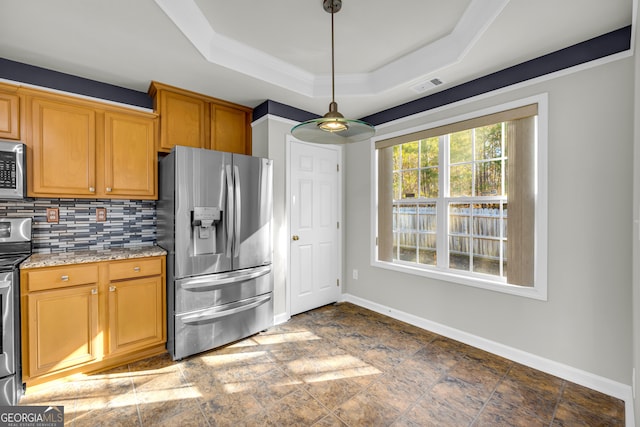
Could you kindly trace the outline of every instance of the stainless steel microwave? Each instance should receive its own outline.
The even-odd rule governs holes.
[[[23,143],[11,141],[0,141],[0,199],[23,199],[26,195],[26,173],[25,169],[26,163],[26,149]]]

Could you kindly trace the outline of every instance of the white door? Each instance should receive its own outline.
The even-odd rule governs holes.
[[[337,301],[340,295],[340,258],[341,254],[339,230],[340,194],[339,188],[340,168],[340,148],[336,146],[309,144],[290,139],[290,146],[290,277],[290,314],[293,315]]]

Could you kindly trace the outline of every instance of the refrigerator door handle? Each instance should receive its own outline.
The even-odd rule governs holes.
[[[241,188],[240,175],[238,166],[234,165],[234,176],[235,198],[236,213],[235,214],[235,223],[234,246],[234,258],[238,256],[240,248],[241,230],[242,205],[241,200]]]
[[[235,217],[235,195],[233,178],[231,169],[231,165],[226,165],[225,169],[226,171],[227,197],[227,205],[226,228],[227,233],[226,250],[226,256],[231,259],[232,253],[232,245],[234,238],[234,231],[233,224]]]
[[[225,274],[216,274],[214,278],[213,275],[190,279],[182,283],[178,283],[178,287],[184,290],[208,290],[228,284],[241,282],[250,280],[269,274],[271,271],[271,265],[253,269],[249,271],[242,271]]]
[[[182,317],[182,322],[185,324],[194,324],[208,321],[227,316],[251,309],[259,306],[271,300],[271,293],[255,297],[229,304],[201,311],[193,314],[187,315]]]

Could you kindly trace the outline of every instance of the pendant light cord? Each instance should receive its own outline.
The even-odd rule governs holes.
[[[335,69],[334,62],[335,64],[334,55],[334,14],[335,14],[333,1],[331,7],[331,45],[332,71],[332,103],[335,103]]]

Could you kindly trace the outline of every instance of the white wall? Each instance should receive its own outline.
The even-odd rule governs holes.
[[[277,321],[283,321],[288,318],[286,296],[289,242],[288,237],[288,222],[286,210],[286,137],[292,126],[291,121],[265,116],[253,124],[252,133],[252,155],[269,158],[274,161],[273,178],[273,220],[274,254],[273,260],[274,276],[274,315]]]
[[[624,384],[630,384],[632,360],[631,255],[631,212],[633,133],[633,60],[628,58],[487,97],[396,126],[383,127],[382,134],[545,92],[549,94],[549,188],[548,301],[541,301],[370,267],[371,145],[368,141],[347,146],[345,167],[346,233],[345,268],[346,293],[379,304]],[[352,280],[351,269],[359,269],[359,280]]]
[[[640,223],[636,222],[632,233],[633,249],[632,255],[633,275],[633,364],[635,370],[635,383],[640,385]],[[635,221],[640,221],[640,57],[637,53],[638,46],[640,42],[640,33],[636,29],[635,40],[635,76],[634,130],[634,160],[633,189],[633,217]],[[640,427],[640,394],[638,389],[634,398],[634,405],[636,417],[636,425]],[[640,18],[640,8],[636,12],[636,24]]]

